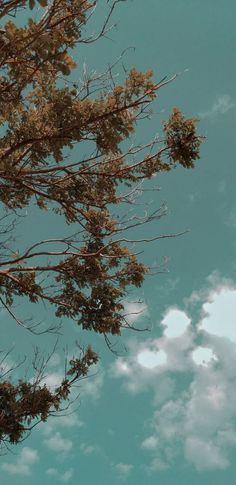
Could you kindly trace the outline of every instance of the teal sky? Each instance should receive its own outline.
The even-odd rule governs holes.
[[[85,62],[89,68],[101,71],[128,47],[136,47],[125,54],[124,63],[127,68],[153,69],[157,81],[166,75],[179,74],[176,80],[160,91],[152,121],[145,122],[137,132],[137,142],[150,140],[160,128],[162,120],[167,118],[173,106],[178,106],[186,115],[200,118],[199,131],[206,139],[201,150],[201,157],[194,170],[177,169],[151,181],[162,190],[145,194],[145,200],[155,208],[166,202],[169,210],[168,215],[145,230],[145,236],[189,230],[183,237],[155,242],[142,248],[144,263],[158,265],[164,256],[169,256],[168,272],[147,277],[143,288],[131,294],[126,304],[127,312],[142,311],[142,315],[130,317],[139,325],[148,326],[151,331],[139,334],[126,331],[118,343],[122,356],[117,358],[109,352],[102,339],[78,332],[72,322],[66,322],[58,352],[51,361],[47,382],[55,385],[63,370],[63,347],[75,348],[75,339],[93,343],[99,351],[100,363],[93,376],[81,384],[75,412],[59,419],[54,418],[36,429],[26,441],[1,458],[1,481],[2,485],[25,484],[117,485],[124,483],[131,485],[188,485],[223,485],[233,483],[236,471],[236,274],[236,204],[235,191],[236,169],[235,161],[236,145],[236,66],[235,59],[236,37],[235,29],[236,5],[234,0],[129,0],[118,5],[112,19],[119,24],[106,39],[77,51],[80,66]],[[51,337],[34,338],[15,326],[2,311],[2,342],[6,345],[15,344],[14,359],[25,353],[29,357],[35,344],[49,350],[55,339]],[[19,228],[20,235],[34,240],[42,229],[44,217],[42,212],[35,225],[35,211],[30,209],[26,224],[28,233]],[[98,9],[95,24],[101,22],[106,11],[105,0]],[[58,219],[53,226],[44,226],[45,232],[61,230]],[[30,317],[33,308],[24,307],[21,312]],[[46,310],[41,307],[39,319],[46,318]]]

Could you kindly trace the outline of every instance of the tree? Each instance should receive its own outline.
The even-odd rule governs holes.
[[[113,75],[114,66],[102,74],[84,72],[81,82],[69,77],[76,64],[72,56],[72,50],[99,40],[107,31],[112,13],[119,0],[109,5],[110,10],[98,35],[86,35],[86,29],[94,12],[95,2],[84,0],[6,0],[0,2],[0,16],[2,24],[0,32],[0,120],[1,128],[0,151],[0,195],[2,215],[0,274],[0,303],[18,324],[27,326],[14,312],[12,305],[16,299],[25,297],[35,305],[42,301],[53,306],[57,317],[73,319],[83,329],[103,334],[109,346],[109,335],[120,335],[122,328],[130,326],[124,316],[123,300],[130,287],[140,287],[149,268],[139,261],[131,246],[132,240],[126,236],[125,231],[160,217],[160,210],[141,218],[119,219],[113,209],[131,204],[142,182],[160,173],[169,171],[178,164],[191,169],[199,156],[200,138],[196,133],[196,119],[186,119],[178,109],[174,109],[169,119],[163,126],[163,138],[149,141],[146,145],[129,146],[127,142],[134,132],[138,122],[149,115],[150,108],[160,90],[170,79],[154,82],[152,71],[140,72],[132,68],[122,84],[117,84]],[[97,354],[89,346],[76,358],[71,360],[61,385],[53,392],[41,383],[42,367],[38,372],[33,382],[24,380],[15,382],[3,375],[0,386],[0,442],[18,443],[39,420],[45,421],[52,411],[57,411],[67,398],[74,383],[87,374],[91,365],[97,362]],[[22,250],[15,251],[7,234],[15,227],[10,217],[20,215],[26,206],[34,203],[42,211],[52,210],[73,227],[72,235],[38,241]],[[24,26],[19,23],[18,17],[23,11]],[[36,331],[35,325],[28,325],[29,331]],[[82,146],[84,155],[75,149]],[[162,235],[155,238],[169,237]]]

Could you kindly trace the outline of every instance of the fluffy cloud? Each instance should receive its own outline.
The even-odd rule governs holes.
[[[149,436],[149,437],[145,439],[142,443],[141,447],[149,450],[153,450],[156,449],[159,443],[159,441],[156,436]]]
[[[96,445],[88,445],[84,443],[83,442],[80,446],[81,451],[82,451],[85,456],[88,456],[92,454],[100,451],[98,446]]]
[[[149,369],[153,369],[160,365],[165,365],[167,361],[167,357],[166,353],[162,350],[158,350],[158,349],[154,350],[144,349],[138,353],[137,358],[137,362],[143,367]]]
[[[199,438],[195,437],[191,437],[186,439],[185,448],[185,453],[188,461],[193,463],[197,469],[201,470],[204,469],[214,468],[223,469],[227,468],[229,464],[228,459],[222,456],[222,451],[215,445],[211,442],[207,442]]]
[[[156,339],[148,339],[142,342],[131,341],[128,345],[129,350],[127,358],[119,357],[115,362],[111,369],[112,376],[117,377],[126,377],[124,384],[127,389],[133,393],[142,392],[152,388],[154,394],[154,402],[164,402],[173,394],[175,387],[174,379],[166,374],[171,370],[175,372],[184,370],[186,367],[193,368],[193,361],[189,352],[193,347],[192,338],[193,340],[189,317],[182,311],[176,308],[172,308],[165,314],[161,323],[164,330],[163,337]],[[175,315],[178,322],[178,330],[173,329]]]
[[[83,398],[87,397],[91,398],[95,400],[99,398],[104,381],[104,376],[105,374],[102,368],[98,365],[99,366],[94,367],[95,371],[90,374],[87,378],[82,380],[81,383],[81,387]]]
[[[220,337],[226,337],[230,339],[236,343],[236,318],[235,314],[236,296],[236,289],[227,286],[223,286],[217,290],[211,292],[206,303],[202,307],[204,315],[200,323],[200,328],[204,330],[210,334],[216,335]]]
[[[230,110],[236,107],[236,103],[232,100],[231,96],[224,94],[226,95],[220,95],[213,104],[211,108],[207,111],[198,114],[202,118],[214,118],[218,116],[219,115],[223,115],[227,113]]]
[[[128,324],[132,324],[134,323],[141,318],[146,316],[148,313],[148,309],[146,304],[142,302],[136,302],[126,301],[124,304],[124,313],[126,320],[130,323]]]
[[[68,483],[71,479],[73,475],[74,471],[73,468],[71,468],[67,470],[62,474],[58,472],[59,471],[54,468],[49,468],[46,473],[48,476],[53,477],[60,481],[64,483]]]
[[[8,351],[4,352],[5,351],[0,351],[0,379],[3,379],[4,377],[5,376],[13,371],[17,368],[19,364],[14,362],[10,356],[9,358],[9,353]]]
[[[60,372],[54,371],[56,372],[51,372],[49,373],[42,379],[41,384],[43,385],[45,384],[53,393],[55,390],[61,383],[64,378],[64,376],[62,372]]]
[[[119,463],[115,465],[114,464],[114,468],[118,475],[121,479],[126,479],[130,474],[133,468],[133,466],[132,464],[124,463]]]
[[[177,308],[169,308],[162,321],[161,324],[165,327],[164,334],[167,338],[175,338],[183,335],[183,334],[187,329],[191,321],[184,311],[182,311]]]
[[[217,358],[212,349],[210,348],[204,347],[198,346],[200,347],[196,347],[192,353],[192,358],[194,362],[198,365],[208,366],[209,364],[212,360],[217,360]]]
[[[44,443],[48,448],[49,449],[56,452],[60,452],[65,453],[71,450],[72,446],[72,441],[68,439],[63,438],[60,432],[57,432],[54,434],[49,438],[45,440],[44,439]]]
[[[75,413],[71,413],[63,415],[58,414],[58,415],[53,416],[49,417],[48,421],[46,422],[41,424],[41,428],[42,432],[46,435],[48,435],[55,432],[55,429],[62,428],[72,428],[81,427],[83,426],[83,422],[79,420],[78,415],[74,412]]]
[[[130,344],[128,358],[118,358],[112,369],[113,377],[122,378],[127,389],[134,393],[153,390],[154,411],[150,427],[150,435],[143,440],[141,447],[152,455],[151,470],[163,470],[172,465],[182,457],[198,470],[224,469],[230,465],[230,452],[236,445],[236,384],[235,380],[236,352],[235,310],[236,304],[236,289],[232,282],[223,281],[221,285],[214,275],[208,282],[215,283],[215,287],[191,296],[190,306],[194,315],[194,304],[201,305],[199,321],[195,326],[191,325],[189,315],[176,308],[169,308],[162,320],[163,334],[160,338]],[[185,377],[184,384],[179,385],[178,374],[181,378],[182,372]]]
[[[27,476],[31,475],[33,465],[39,461],[39,456],[37,450],[28,447],[24,447],[19,454],[17,458],[15,463],[3,463],[2,466],[2,470],[3,470],[12,475],[16,475]]]
[[[87,397],[96,399],[99,398],[104,379],[104,371],[99,364],[95,366],[94,365],[87,378],[81,379],[80,384],[83,394],[83,398]],[[50,371],[45,375],[41,381],[41,384],[45,384],[53,393],[58,386],[59,386],[65,377],[65,371],[64,367],[65,363],[61,363],[61,359],[59,355],[55,353],[51,357],[49,363],[49,367]],[[78,384],[72,389],[70,394],[72,398],[76,398],[78,391]],[[78,356],[78,349],[75,349],[74,353],[72,353],[67,357],[68,361]]]
[[[87,398],[91,399],[96,400],[100,397],[101,390],[104,382],[104,378],[105,372],[99,364],[97,366],[93,366],[93,368],[86,378],[84,378],[79,381],[79,385],[82,392],[83,400]],[[74,414],[73,416],[68,414],[67,416],[60,416],[49,419],[47,423],[43,423],[41,427],[44,432],[48,435],[56,426],[82,426],[83,424]],[[42,379],[41,384],[45,384],[53,393],[58,386],[59,386],[65,377],[65,374],[63,374],[63,368],[56,371],[50,372]],[[71,389],[70,396],[72,400],[76,400],[78,397],[78,383],[76,386]],[[55,366],[57,361],[55,360]]]

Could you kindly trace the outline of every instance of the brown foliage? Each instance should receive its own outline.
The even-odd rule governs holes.
[[[34,202],[44,211],[49,207],[64,217],[67,223],[76,225],[77,236],[43,240],[12,256],[6,244],[1,243],[0,278],[0,295],[2,304],[15,319],[11,306],[17,296],[25,297],[34,303],[43,301],[53,305],[57,316],[72,318],[84,329],[107,335],[119,335],[126,324],[123,314],[123,301],[129,286],[141,287],[147,269],[137,258],[123,234],[125,230],[138,224],[119,220],[112,215],[112,207],[131,203],[130,193],[122,192],[121,187],[132,187],[158,173],[167,172],[178,163],[189,169],[199,157],[200,137],[196,134],[195,119],[186,119],[176,108],[164,127],[164,140],[123,150],[124,144],[134,132],[137,122],[149,114],[149,108],[161,87],[170,81],[153,82],[152,71],[139,72],[133,67],[122,85],[116,84],[110,69],[102,75],[85,76],[80,83],[65,80],[76,66],[71,50],[81,44],[90,44],[105,33],[112,12],[117,1],[110,7],[110,12],[98,36],[84,37],[84,29],[92,12],[93,4],[86,0],[7,0],[0,3],[0,18],[2,22],[0,33],[0,122],[1,128],[0,149],[0,200],[3,207],[9,212],[23,209]],[[46,420],[52,409],[59,409],[61,401],[67,398],[74,382],[87,374],[89,367],[97,361],[97,357],[89,347],[80,358],[73,360],[62,384],[54,394],[37,380],[35,384],[23,381],[14,384],[8,380],[0,382],[0,441],[8,440],[15,443],[20,441],[35,420]],[[74,146],[92,147],[89,155],[83,158],[73,152]],[[22,8],[27,18],[24,26],[19,26],[17,20]],[[152,220],[154,216],[147,216],[139,224]],[[33,15],[36,5],[40,9],[37,17]]]

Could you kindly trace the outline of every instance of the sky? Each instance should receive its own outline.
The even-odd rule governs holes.
[[[153,69],[156,80],[178,73],[177,79],[160,92],[153,117],[137,131],[137,141],[148,140],[160,127],[160,122],[168,117],[173,106],[179,106],[185,115],[199,118],[199,132],[206,137],[201,150],[201,157],[193,171],[181,168],[156,178],[160,190],[145,194],[146,200],[156,206],[168,205],[168,214],[149,229],[145,227],[145,235],[189,231],[181,237],[161,240],[144,247],[143,261],[151,266],[160,265],[163,258],[168,257],[168,272],[147,277],[142,288],[133,292],[125,303],[131,323],[150,328],[146,333],[125,332],[118,343],[119,357],[114,356],[99,339],[95,339],[101,361],[89,379],[81,382],[73,413],[54,418],[36,428],[29,438],[0,458],[1,480],[2,485],[22,484],[47,485],[51,484],[108,485],[113,484],[148,485],[208,484],[221,485],[233,482],[236,471],[236,273],[236,244],[235,151],[236,102],[235,25],[236,5],[234,0],[128,0],[118,5],[113,17],[118,26],[110,32],[108,37],[93,45],[87,46],[77,53],[80,64],[101,72],[128,47],[136,47],[127,51],[124,61],[126,68]],[[14,325],[1,311],[1,339],[6,346],[13,342],[15,355],[28,354],[37,342]],[[63,345],[73,346],[76,339],[93,337],[79,334],[70,321],[63,330],[62,344],[51,360],[45,381],[54,387],[63,373]],[[106,11],[106,2],[102,2],[96,14],[94,26],[101,23]],[[37,343],[50,349],[54,337],[43,338]],[[28,225],[34,225],[34,212],[29,209]],[[27,238],[36,237],[39,226],[28,232]],[[24,307],[26,316],[32,310]],[[56,222],[51,231],[57,231]]]

